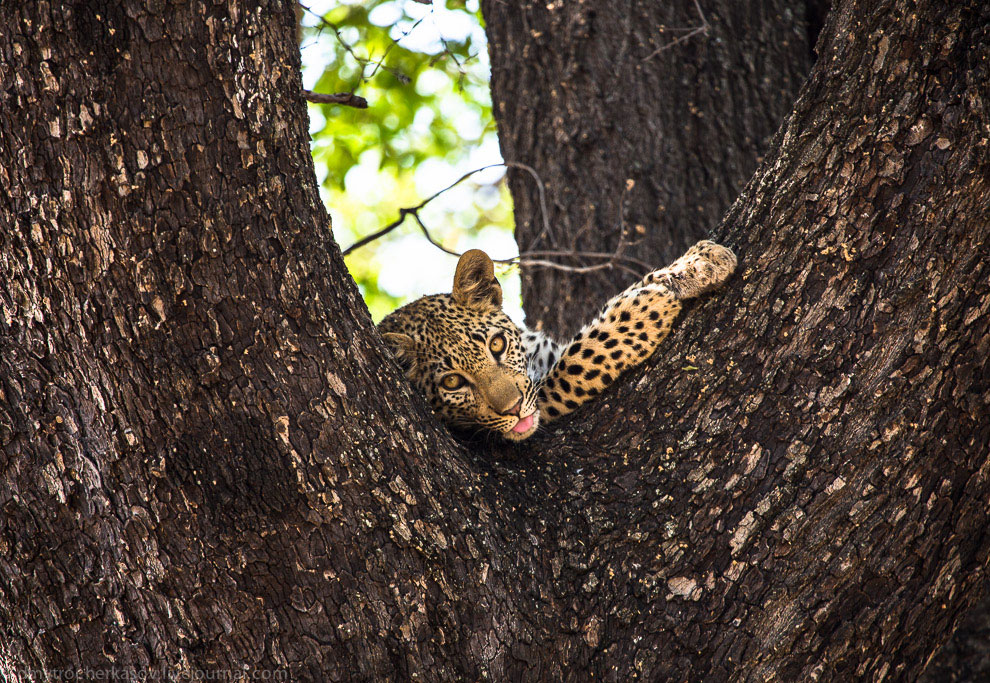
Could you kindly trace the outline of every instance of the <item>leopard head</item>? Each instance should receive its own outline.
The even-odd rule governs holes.
[[[532,435],[538,427],[537,391],[528,375],[520,330],[502,310],[502,290],[495,276],[492,261],[482,250],[470,250],[461,257],[456,268],[452,293],[427,296],[394,311],[381,321],[379,328],[410,381],[429,401],[442,420],[452,426],[466,430],[487,429],[511,440],[523,440]]]

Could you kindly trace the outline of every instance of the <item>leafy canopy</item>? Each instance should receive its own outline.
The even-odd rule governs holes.
[[[487,47],[477,0],[439,2],[428,5],[406,0],[308,4],[303,0],[301,43],[305,87],[319,93],[355,92],[369,101],[367,110],[332,104],[310,104],[312,150],[324,200],[330,208],[336,240],[342,248],[396,220],[400,208],[413,206],[470,170],[501,161],[491,110]],[[346,261],[376,321],[399,304],[425,293],[450,287],[447,278],[432,280],[430,274],[452,273],[454,260],[427,243],[414,219],[409,218],[399,230],[352,253]],[[446,247],[459,251],[478,246],[513,257],[511,205],[500,168],[471,178],[430,203],[420,214],[432,235]]]

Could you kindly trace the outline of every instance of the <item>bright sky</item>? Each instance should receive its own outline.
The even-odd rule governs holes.
[[[450,291],[457,259],[428,244],[410,217],[402,234],[382,246],[378,253],[380,270],[379,287],[409,301],[425,294]],[[461,12],[449,11],[439,3],[426,5],[407,0],[399,0],[377,7],[369,17],[377,25],[390,25],[402,16],[401,7],[415,20],[424,19],[399,42],[406,48],[438,54],[442,49],[441,36],[447,40],[462,39],[470,35],[479,52],[476,62],[487,74],[489,67],[484,30]],[[456,165],[439,159],[422,162],[413,172],[417,193],[424,198],[449,185],[469,171],[502,161],[495,135],[488,135]],[[495,183],[504,176],[504,168],[494,168],[479,173],[433,200],[421,213],[428,226],[441,226],[474,202],[501,201],[497,193],[491,193],[488,199],[476,192],[477,186]],[[379,156],[372,151],[361,156],[360,163],[347,174],[344,184],[348,193],[356,193],[366,202],[383,201],[388,183],[383,182],[379,170]],[[519,255],[513,236],[492,226],[457,241],[456,249],[480,248],[496,259],[506,259]],[[328,44],[308,43],[302,53],[304,87],[312,89],[329,60]],[[499,276],[503,289],[505,312],[521,326],[523,317],[518,269]],[[465,137],[476,139],[479,133],[477,117],[468,113],[462,116],[455,111],[447,113],[455,118],[458,131],[465,131]],[[314,12],[321,15],[338,3],[327,0],[312,0],[307,6]],[[314,131],[323,128],[317,111],[310,110]],[[467,10],[477,10],[477,0],[468,0]],[[339,219],[332,206],[328,208],[336,226]],[[428,115],[421,122],[418,117],[415,125],[429,125]],[[304,21],[314,21],[311,15],[305,15]],[[375,106],[373,101],[368,103],[373,114]]]

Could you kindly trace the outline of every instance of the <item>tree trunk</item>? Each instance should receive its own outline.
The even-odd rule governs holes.
[[[164,17],[135,2],[120,12],[26,4],[4,14],[0,31],[0,226],[0,668],[8,680],[57,679],[71,668],[184,675],[262,671],[291,680],[719,680],[910,679],[918,675],[986,585],[990,556],[990,371],[990,275],[984,256],[990,226],[985,85],[990,77],[990,11],[981,4],[889,2],[842,3],[825,27],[820,60],[768,158],[714,235],[736,249],[742,267],[723,292],[693,308],[656,358],[587,407],[520,446],[455,443],[410,391],[381,344],[325,226],[308,152],[290,5],[197,7],[169,4]]]
[[[177,676],[249,668],[292,673],[292,680],[346,679],[352,672],[427,669],[443,641],[414,646],[426,628],[417,607],[427,601],[432,625],[459,618],[434,581],[419,594],[433,560],[418,553],[410,533],[446,534],[455,550],[494,556],[486,541],[447,527],[442,511],[456,509],[447,470],[464,471],[449,440],[415,402],[381,345],[330,235],[313,174],[291,3],[163,4],[155,9],[135,0],[116,10],[84,1],[71,6],[22,3],[0,14],[0,156],[0,473],[0,678],[13,681],[63,677],[71,667]],[[420,507],[407,527],[401,515],[413,490]],[[482,561],[469,558],[456,566],[477,573]],[[415,457],[428,450],[436,454],[435,467]],[[389,404],[369,387],[388,387]]]
[[[935,657],[920,679],[924,683],[978,683],[982,681],[990,680],[990,591],[984,588],[982,599],[973,606],[960,620],[960,624],[951,639]]]
[[[483,4],[491,52],[493,101],[504,159],[532,166],[544,182],[548,216],[542,216],[539,187],[526,171],[511,169],[509,179],[515,204],[516,234],[520,249],[621,254],[614,267],[580,274],[538,267],[523,269],[523,292],[528,325],[568,337],[577,331],[589,305],[599,305],[649,270],[671,262],[715,227],[767,151],[769,139],[787,114],[811,65],[822,4],[756,0],[684,0],[674,3],[506,2],[486,0]],[[560,264],[584,267],[607,264],[605,259],[554,257]]]

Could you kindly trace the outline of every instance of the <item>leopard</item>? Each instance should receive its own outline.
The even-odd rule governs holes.
[[[722,286],[736,270],[737,260],[731,248],[703,239],[667,267],[654,270],[612,298],[571,339],[561,342],[541,330],[520,329],[502,309],[503,295],[491,258],[482,250],[472,249],[459,256],[450,293],[426,295],[387,314],[377,328],[413,387],[424,396],[440,419],[456,431],[495,434],[512,442],[528,439],[541,427],[571,413],[599,395],[625,372],[647,360],[668,336],[685,300],[696,298]]]

